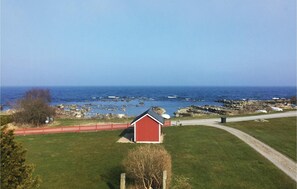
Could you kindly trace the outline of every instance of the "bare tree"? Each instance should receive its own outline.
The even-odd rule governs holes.
[[[296,97],[297,96],[292,96],[290,99],[291,103],[296,105],[297,104],[296,101],[297,103]]]
[[[26,92],[23,98],[17,101],[16,106],[17,112],[13,115],[13,119],[16,123],[23,124],[31,124],[35,126],[40,126],[38,125],[44,124],[47,118],[50,117],[54,116],[55,112],[54,108],[53,108],[48,104],[51,100],[51,96],[49,90],[37,89],[33,89]]]
[[[28,91],[25,94],[24,98],[27,100],[35,100],[37,99],[42,101],[46,103],[50,103],[51,101],[51,95],[49,90],[47,89],[32,89]]]
[[[130,151],[127,156],[123,163],[125,170],[127,174],[127,177],[134,181],[136,188],[142,188],[149,189],[151,188],[158,189],[162,188],[162,184],[163,172],[165,169],[167,172],[167,187],[168,189],[170,184],[171,178],[171,157],[169,153],[162,146],[158,145],[143,145],[145,146],[140,146]]]

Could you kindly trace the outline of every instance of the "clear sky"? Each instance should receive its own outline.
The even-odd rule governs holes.
[[[143,85],[158,86],[163,85],[170,86],[174,85],[217,86],[296,86],[296,0],[290,0],[142,0],[28,0],[24,1],[16,0],[1,0],[1,85],[6,86],[70,86]]]

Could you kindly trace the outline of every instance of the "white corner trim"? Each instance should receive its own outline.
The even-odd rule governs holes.
[[[159,140],[159,144],[161,141],[161,125],[159,123],[159,134],[158,136]]]
[[[134,142],[136,142],[136,125],[135,121],[132,125],[134,126]]]

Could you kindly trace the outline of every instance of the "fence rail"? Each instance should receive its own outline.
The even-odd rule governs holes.
[[[128,128],[130,125],[130,123],[119,124],[115,124],[111,123],[112,124],[100,124],[90,125],[70,126],[55,127],[35,128],[24,128],[15,130],[14,133],[16,135],[26,135],[43,134],[60,133],[64,133],[83,132],[91,132],[109,130],[119,130]],[[170,120],[166,120],[164,124],[165,127],[170,126],[171,126],[171,122]]]

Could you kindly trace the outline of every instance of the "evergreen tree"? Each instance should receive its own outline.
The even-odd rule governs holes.
[[[0,174],[1,182],[1,189],[23,189],[38,188],[40,181],[39,177],[32,176],[34,169],[33,165],[26,164],[25,153],[26,155],[26,150],[24,150],[21,144],[16,142],[14,138],[13,130],[8,130],[5,126],[1,130],[0,146],[1,148],[1,176]]]

